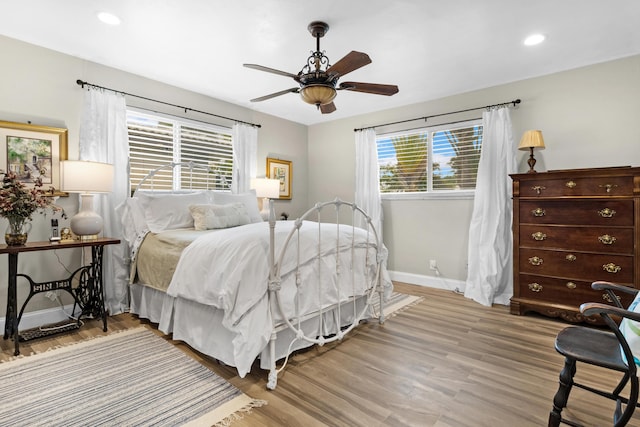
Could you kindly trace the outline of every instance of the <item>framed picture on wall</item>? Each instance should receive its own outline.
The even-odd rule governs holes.
[[[280,180],[280,188],[279,199],[292,199],[291,191],[292,169],[292,162],[289,161],[271,158],[267,158],[266,172],[267,178],[276,179]]]
[[[29,188],[33,188],[37,178],[41,179],[43,184],[42,189],[46,191],[51,189],[53,196],[67,195],[60,191],[60,160],[67,160],[67,145],[68,133],[67,129],[3,121],[0,121],[0,170],[14,172],[17,176],[19,181]]]

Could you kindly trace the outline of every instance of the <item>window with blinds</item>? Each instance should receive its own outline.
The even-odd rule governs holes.
[[[153,182],[145,183],[141,188],[159,190],[204,189],[229,190],[231,185],[233,162],[233,153],[231,129],[175,118],[128,110],[127,121],[129,138],[130,180],[132,190],[152,170],[172,162],[191,162],[204,167],[191,170],[187,168],[164,169],[157,172],[154,176]]]
[[[425,128],[377,136],[377,147],[381,193],[429,193],[463,191],[475,189],[478,165],[481,151],[483,130],[480,119],[456,124]]]

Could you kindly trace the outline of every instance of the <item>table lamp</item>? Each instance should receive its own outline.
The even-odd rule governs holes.
[[[261,217],[266,221],[269,217],[269,199],[275,199],[279,197],[280,191],[280,180],[276,179],[262,178],[252,178],[250,184],[251,188],[256,190],[256,197],[262,198],[262,208],[260,212]]]
[[[65,192],[80,193],[81,201],[81,207],[78,213],[71,218],[70,223],[71,231],[82,238],[99,234],[102,230],[103,226],[103,220],[101,216],[94,211],[93,204],[94,193],[102,193],[111,192],[113,185],[113,165],[109,164],[89,161],[62,161],[60,169],[61,183],[61,190]]]
[[[520,143],[518,147],[519,150],[530,150],[530,156],[527,162],[530,168],[528,173],[537,173],[534,169],[534,165],[536,164],[536,160],[534,157],[534,148],[541,150],[545,148],[544,140],[542,134],[541,130],[527,130],[523,135],[521,139]]]

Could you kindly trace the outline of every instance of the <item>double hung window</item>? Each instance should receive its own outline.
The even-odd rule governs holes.
[[[454,194],[475,190],[478,166],[482,145],[483,128],[481,119],[460,123],[422,128],[380,135],[377,136],[377,144],[380,184],[380,190],[382,194]]]
[[[186,168],[164,169],[157,172],[154,176],[153,182],[142,187],[157,190],[203,189],[229,190],[231,185],[233,162],[233,150],[231,129],[185,119],[144,112],[136,110],[127,110],[127,121],[129,137],[130,181],[132,189],[152,170],[172,162],[192,162],[205,167],[192,169]]]

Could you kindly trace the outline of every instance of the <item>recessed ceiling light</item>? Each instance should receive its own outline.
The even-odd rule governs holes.
[[[527,46],[533,46],[541,43],[545,40],[545,36],[542,34],[534,34],[529,36],[524,40],[524,44]]]
[[[101,12],[97,14],[99,20],[109,25],[115,25],[113,26],[119,25],[121,21],[120,20],[116,15],[106,12]]]

